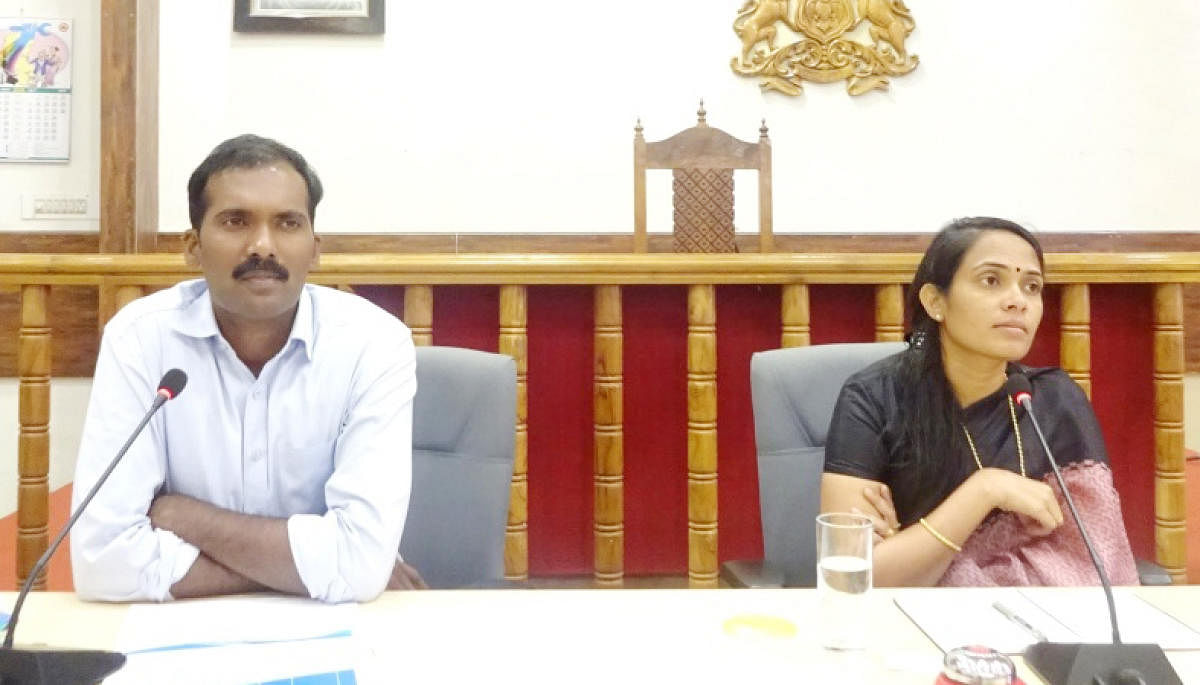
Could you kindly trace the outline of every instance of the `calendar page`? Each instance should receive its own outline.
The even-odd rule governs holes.
[[[70,138],[72,35],[72,21],[68,19],[41,19],[25,17],[0,17],[0,161],[17,162],[60,162],[69,160]]]

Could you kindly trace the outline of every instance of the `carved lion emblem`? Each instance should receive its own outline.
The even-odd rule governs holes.
[[[742,43],[741,54],[730,62],[737,74],[760,77],[762,87],[794,95],[801,94],[804,80],[822,83],[846,80],[849,94],[859,95],[875,89],[887,90],[889,76],[908,74],[918,65],[918,57],[908,53],[905,43],[915,26],[910,12],[902,0],[748,0],[737,15],[732,27]],[[800,39],[781,47],[776,46],[780,23]],[[847,36],[865,22],[871,43],[860,43]]]

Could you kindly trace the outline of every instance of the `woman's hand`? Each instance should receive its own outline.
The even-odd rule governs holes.
[[[864,512],[855,507],[850,508],[852,513],[866,516],[871,519],[874,526],[873,541],[877,544],[896,534],[900,527],[890,491],[886,484],[872,485],[863,488],[863,496],[871,507],[870,511]]]
[[[1030,534],[1039,536],[1049,534],[1063,523],[1064,516],[1052,489],[1045,483],[1003,469],[985,468],[973,474],[969,480],[979,484],[984,494],[995,507],[1016,514]]]

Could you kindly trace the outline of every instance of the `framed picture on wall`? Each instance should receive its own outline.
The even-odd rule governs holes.
[[[384,16],[385,0],[234,0],[234,31],[242,32],[383,34],[385,25]]]

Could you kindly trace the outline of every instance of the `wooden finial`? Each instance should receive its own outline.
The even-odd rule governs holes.
[[[706,111],[705,111],[703,98],[700,98],[699,109],[697,113],[698,119],[698,125],[702,126],[706,126]]]
[[[768,128],[765,122],[765,118],[763,118],[761,126],[759,130],[761,139],[766,139],[768,136]]]
[[[642,123],[639,116],[636,121],[635,130],[635,137],[641,138],[643,133],[643,128]]]

